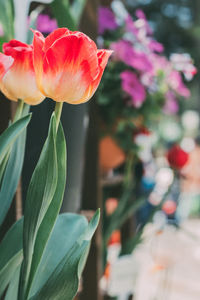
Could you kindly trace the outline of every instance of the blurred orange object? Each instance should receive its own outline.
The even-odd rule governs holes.
[[[110,263],[107,263],[104,273],[105,278],[108,279],[110,276],[110,266],[111,268]]]
[[[106,172],[119,166],[125,161],[125,154],[123,151],[110,136],[106,136],[100,140],[99,147],[99,160],[101,171]]]
[[[116,209],[118,205],[118,199],[116,198],[108,198],[105,203],[106,214],[109,215],[111,215]]]
[[[121,234],[119,230],[115,230],[117,231],[113,231],[113,233],[112,233],[108,242],[109,247],[111,245],[117,244],[121,244]]]
[[[152,269],[152,272],[155,273],[155,272],[164,270],[167,268],[163,265],[157,264],[156,263]]]

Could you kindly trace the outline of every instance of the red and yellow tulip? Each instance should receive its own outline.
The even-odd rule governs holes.
[[[26,103],[31,105],[35,105],[39,103],[44,100],[45,96],[39,91],[36,84],[35,73],[33,65],[33,49],[32,45],[28,45],[19,41],[15,40],[11,40],[10,42],[3,44],[3,52],[5,53],[0,53],[0,89],[3,94],[9,99],[14,101],[22,100]]]
[[[72,104],[79,104],[88,101],[94,94],[100,82],[104,70],[112,51],[106,50],[98,50],[95,43],[86,35],[78,31],[72,32],[65,28],[59,28],[54,31],[45,39],[41,33],[37,31],[34,31],[33,49],[34,59],[34,65],[37,84],[40,91],[46,96],[58,102],[66,102]]]

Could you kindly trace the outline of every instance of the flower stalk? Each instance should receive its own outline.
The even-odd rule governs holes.
[[[57,132],[61,116],[62,112],[63,102],[56,102],[55,109],[56,123],[56,132]]]
[[[20,119],[20,118],[22,115],[24,105],[24,101],[20,99],[19,98],[18,103],[15,115],[13,121],[13,123]]]

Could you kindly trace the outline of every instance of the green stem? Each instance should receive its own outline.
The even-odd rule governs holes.
[[[18,104],[15,115],[13,121],[13,123],[20,119],[20,118],[22,114],[24,103],[24,101],[20,99],[18,99]]]
[[[134,159],[134,155],[133,153],[129,153],[128,157],[127,158],[125,169],[125,173],[124,184],[125,187],[128,187],[133,180],[133,167]]]
[[[61,116],[63,104],[63,102],[56,102],[55,109],[56,123],[56,131],[57,131],[59,124]]]

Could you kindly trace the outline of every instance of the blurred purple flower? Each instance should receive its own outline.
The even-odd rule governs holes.
[[[118,40],[120,41],[111,44],[110,47],[113,51],[114,49],[114,58],[122,61],[126,64],[140,71],[149,72],[152,70],[152,65],[148,58],[146,54],[142,52],[137,52],[133,47],[129,41],[122,40]]]
[[[122,72],[120,75],[122,82],[122,88],[127,94],[131,96],[132,104],[136,107],[140,107],[144,101],[146,97],[146,93],[144,88],[142,84],[140,82],[137,76],[137,75],[132,72],[127,70],[127,71]]]
[[[163,52],[164,48],[162,44],[154,40],[150,40],[149,44],[148,45],[149,49],[152,51],[158,52],[159,53]]]
[[[136,27],[134,22],[131,16],[129,14],[125,20],[126,29],[129,33],[130,32],[137,37],[139,31],[137,27]]]
[[[58,28],[57,22],[56,19],[51,19],[48,15],[44,14],[40,14],[37,19],[37,23],[36,28],[37,26],[37,30],[41,31],[43,33],[50,33],[57,28]]]
[[[173,114],[173,115],[177,113],[179,110],[179,106],[175,95],[174,92],[170,91],[168,91],[165,96],[166,96],[166,100],[163,110],[166,114]]]
[[[168,78],[168,82],[170,87],[178,94],[186,98],[188,98],[190,96],[190,92],[188,88],[184,85],[181,75],[178,71],[173,70],[169,75]]]
[[[152,74],[153,76],[157,76],[160,71],[161,71],[166,74],[169,74],[167,73],[171,72],[171,64],[167,59],[165,56],[162,56],[155,53],[152,53],[149,57],[153,65],[153,70]]]
[[[98,12],[98,32],[99,34],[103,34],[106,30],[115,30],[118,26],[116,22],[114,13],[107,7],[99,7]]]

